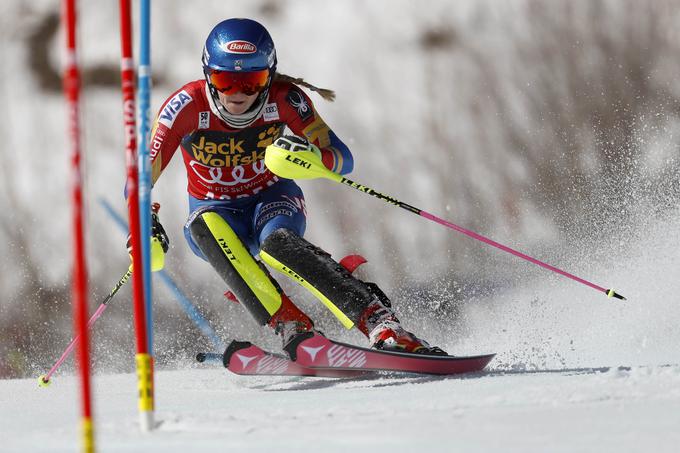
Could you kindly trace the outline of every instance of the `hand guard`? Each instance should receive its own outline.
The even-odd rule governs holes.
[[[151,220],[151,270],[155,272],[163,269],[165,256],[169,248],[169,239],[164,229],[159,220],[158,213],[161,204],[153,203],[152,207]],[[132,260],[132,246],[131,235],[128,233],[127,244],[127,249]]]
[[[294,135],[284,135],[275,140],[273,144],[274,146],[290,151],[294,152],[303,151],[311,151],[321,160],[321,150],[315,145],[304,138]]]

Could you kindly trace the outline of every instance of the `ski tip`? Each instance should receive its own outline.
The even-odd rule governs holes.
[[[622,300],[627,300],[625,297],[620,294],[616,293],[613,288],[606,290],[606,293],[609,298],[616,298]]]
[[[51,381],[48,379],[46,375],[41,375],[38,380],[38,386],[44,388],[48,387],[51,385]]]
[[[206,358],[206,354],[202,352],[201,352],[196,355],[196,360],[201,363],[205,362]]]

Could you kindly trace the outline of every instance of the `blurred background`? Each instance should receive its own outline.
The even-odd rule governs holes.
[[[496,367],[527,369],[553,367],[677,362],[679,266],[680,174],[680,0],[473,0],[416,2],[403,0],[346,1],[316,0],[181,1],[163,0],[152,4],[152,111],[182,84],[202,77],[200,57],[205,37],[216,23],[228,17],[251,17],[265,24],[277,44],[280,71],[338,92],[333,104],[311,94],[318,111],[355,154],[355,170],[350,178],[608,288],[613,286],[630,300],[616,303],[587,288],[363,194],[327,181],[303,181],[309,215],[307,238],[337,257],[360,252],[370,261],[362,270],[392,297],[407,326],[455,354],[499,351]],[[70,300],[71,258],[69,154],[61,79],[63,39],[59,18],[60,2],[53,0],[4,0],[0,6],[0,134],[4,140],[0,158],[0,378],[36,376],[52,365],[72,336]],[[83,146],[86,155],[88,252],[92,312],[129,266],[124,236],[100,204],[104,199],[125,215],[123,192],[125,173],[119,67],[120,51],[117,1],[79,2]],[[209,266],[191,254],[181,232],[188,207],[183,163],[177,155],[152,192],[172,244],[165,268],[224,340],[236,337],[272,347],[279,342],[222,295],[226,288]],[[155,281],[156,360],[160,367],[188,366],[196,352],[212,348],[159,281]],[[130,287],[118,294],[94,328],[94,366],[99,372],[132,371],[134,355]],[[321,330],[352,342],[362,341],[356,332],[346,332],[305,292],[280,278],[285,289],[315,318]]]

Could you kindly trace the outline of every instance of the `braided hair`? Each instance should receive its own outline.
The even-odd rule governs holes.
[[[316,92],[324,99],[331,102],[335,101],[335,92],[329,89],[319,88],[307,82],[302,78],[297,78],[293,77],[277,72],[276,72],[273,80],[276,81],[289,82],[298,85],[304,86],[312,91]]]

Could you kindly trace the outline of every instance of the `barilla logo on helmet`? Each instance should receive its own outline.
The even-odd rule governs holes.
[[[252,43],[247,41],[239,40],[234,41],[229,41],[223,45],[223,49],[225,52],[239,54],[249,54],[257,52],[257,47]]]

